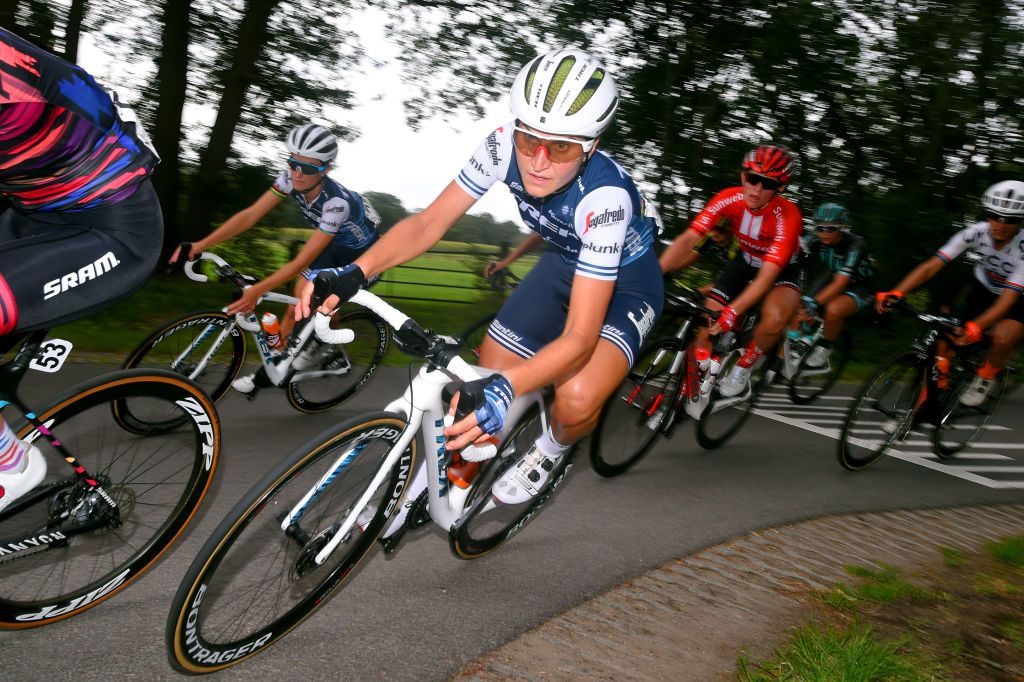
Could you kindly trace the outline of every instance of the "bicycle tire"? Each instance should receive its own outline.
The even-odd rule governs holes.
[[[505,471],[514,466],[541,434],[545,427],[539,408],[535,407],[527,412],[501,445],[495,457],[483,463],[466,502],[463,517],[449,534],[450,548],[455,555],[463,559],[478,558],[504,544],[527,526],[560,489],[574,465],[574,448],[567,452],[550,473],[544,488],[537,495],[518,505],[503,504],[495,501],[491,494],[491,487]]]
[[[993,379],[997,383],[990,391],[984,402],[978,406],[964,406],[959,399],[972,385],[975,375],[975,365],[957,360],[950,377],[950,390],[941,411],[942,415],[932,434],[932,449],[937,456],[944,459],[951,458],[964,450],[984,432],[1001,403],[1007,387],[1007,372],[1003,371]]]
[[[758,397],[770,383],[769,372],[764,369],[755,370],[749,381],[748,393],[745,398],[722,407],[723,403],[734,401],[735,397],[726,398],[718,393],[718,385],[730,371],[743,354],[743,349],[737,349],[730,352],[723,363],[711,389],[709,401],[697,422],[695,433],[698,443],[705,449],[717,449],[730,440],[741,428],[750,417]],[[768,368],[773,362],[773,358],[767,358],[763,367]]]
[[[38,417],[118,504],[116,519],[76,476],[69,475],[50,444],[27,422],[16,427],[17,437],[33,440],[50,462],[48,475],[40,487],[17,500],[0,515],[0,546],[10,550],[9,539],[48,536],[45,549],[18,558],[6,552],[8,561],[0,563],[0,629],[16,629],[37,627],[82,613],[120,592],[148,570],[166,552],[190,522],[208,490],[219,460],[220,426],[215,409],[208,397],[188,380],[173,373],[148,370],[126,370],[95,378],[74,388],[37,413]],[[125,400],[140,414],[147,410],[185,412],[187,424],[172,432],[161,430],[143,437],[111,423],[110,401]]]
[[[197,368],[202,356],[209,352],[213,341],[221,330],[234,323],[234,317],[221,311],[210,310],[189,313],[172,320],[152,333],[131,352],[122,365],[122,369],[148,368],[168,370],[188,377],[206,393],[214,403],[218,402],[227,392],[243,366],[246,355],[246,337],[242,330],[235,325],[224,343],[201,370]],[[114,413],[124,428],[150,430],[154,425],[140,422],[120,404]],[[187,348],[206,333],[206,335],[187,356],[181,357]],[[165,428],[175,428],[184,422],[160,424]]]
[[[810,404],[829,391],[843,374],[852,354],[852,345],[849,334],[844,330],[833,344],[826,368],[808,367],[808,360],[816,348],[820,346],[820,342],[806,352],[800,360],[788,388],[789,396],[792,402],[799,405]]]
[[[883,456],[896,442],[904,438],[913,426],[915,412],[920,401],[925,379],[920,355],[915,351],[906,351],[890,358],[862,385],[845,417],[838,442],[837,455],[840,465],[853,472],[866,468]],[[874,434],[881,434],[881,440],[875,440]]]
[[[328,410],[344,402],[356,394],[369,383],[382,363],[390,343],[391,333],[390,328],[385,321],[370,311],[358,310],[336,315],[331,322],[331,328],[350,328],[355,332],[355,339],[350,343],[326,348],[321,369],[332,370],[347,365],[350,369],[347,373],[289,382],[286,391],[289,403],[297,410],[306,413],[316,413]]]
[[[603,407],[590,443],[590,462],[594,471],[604,477],[614,477],[622,474],[642,459],[654,447],[663,425],[674,405],[685,368],[683,363],[674,373],[670,368],[678,353],[684,351],[680,339],[668,337],[656,341],[647,346],[618,388]]]
[[[460,355],[468,362],[475,365],[479,363],[480,348],[487,334],[487,331],[490,325],[496,317],[496,313],[488,313],[473,322],[461,333],[457,336],[460,342]]]
[[[247,492],[215,530],[191,564],[172,601],[165,632],[169,661],[176,670],[192,674],[212,673],[238,663],[268,648],[322,607],[333,596],[372,547],[401,500],[419,456],[415,437],[370,501],[377,506],[362,531],[358,524],[319,568],[310,562],[316,550],[326,543],[333,528],[335,532],[355,512],[353,507],[381,467],[383,458],[408,425],[403,416],[380,412],[352,418],[322,433],[294,451]],[[322,485],[300,514],[285,534],[280,525],[310,490]],[[342,468],[328,476],[339,462]]]

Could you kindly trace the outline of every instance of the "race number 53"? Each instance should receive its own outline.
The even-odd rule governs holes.
[[[29,365],[30,369],[50,373],[58,372],[68,357],[73,346],[71,342],[60,339],[47,339],[41,345],[38,352]]]

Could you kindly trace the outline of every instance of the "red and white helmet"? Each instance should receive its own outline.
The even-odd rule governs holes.
[[[782,145],[764,144],[749,151],[745,156],[741,165],[744,170],[748,170],[759,175],[777,180],[783,184],[787,184],[796,170],[796,157],[789,149]]]
[[[1024,216],[1024,182],[1012,180],[1006,180],[993,185],[986,190],[982,198],[982,203],[985,209],[1000,216],[1010,218]]]
[[[598,137],[612,122],[619,100],[617,84],[601,62],[582,50],[566,47],[535,58],[526,64],[515,78],[511,90],[511,109],[517,119],[529,126],[543,132],[558,135],[573,135],[592,139]]]

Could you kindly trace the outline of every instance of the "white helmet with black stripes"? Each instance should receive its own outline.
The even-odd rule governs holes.
[[[566,47],[535,58],[526,64],[515,78],[511,90],[511,109],[518,120],[539,131],[557,135],[574,135],[592,139],[598,137],[611,123],[619,102],[618,85],[601,62],[582,50]]]
[[[1024,216],[1024,182],[1012,180],[1006,180],[997,183],[988,188],[983,195],[982,202],[985,209],[1001,217],[1015,218]]]
[[[286,139],[286,146],[290,154],[313,158],[325,163],[330,163],[334,161],[337,155],[338,148],[337,139],[329,129],[313,123],[309,123],[298,126],[289,132]]]

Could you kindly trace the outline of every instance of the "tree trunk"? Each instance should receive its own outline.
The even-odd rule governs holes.
[[[160,200],[165,224],[165,247],[181,241],[178,209],[180,200],[181,180],[181,167],[180,160],[182,133],[182,113],[186,98],[191,0],[164,0],[162,11],[162,47],[157,60],[158,70],[156,79],[157,97],[157,106],[151,138],[162,160],[153,174],[153,183]]]
[[[80,36],[86,9],[87,0],[73,0],[69,9],[65,31],[65,42],[64,57],[68,62],[77,63],[77,56]]]
[[[237,43],[231,66],[225,78],[216,117],[207,146],[200,155],[200,163],[195,179],[191,184],[186,224],[183,229],[186,236],[203,236],[209,231],[214,204],[211,200],[221,183],[235,130],[245,103],[248,87],[253,80],[258,58],[268,33],[268,20],[279,0],[249,0],[244,17],[237,31]]]

